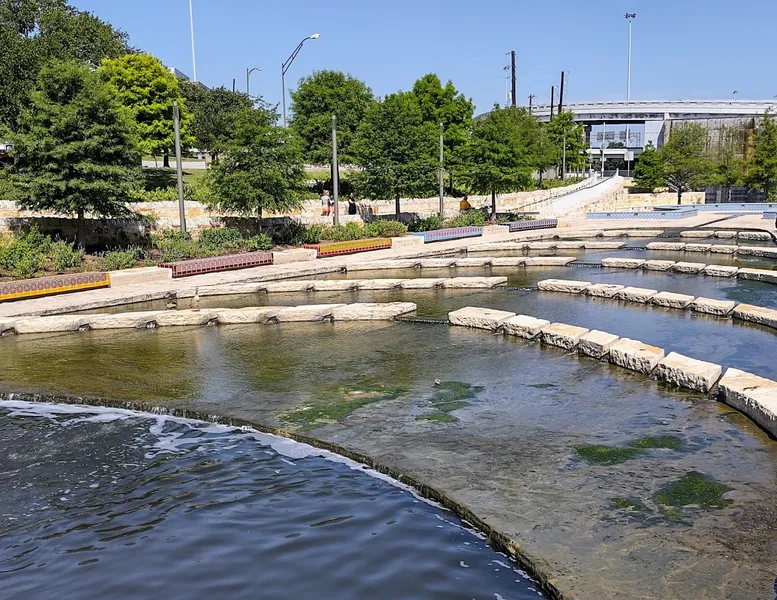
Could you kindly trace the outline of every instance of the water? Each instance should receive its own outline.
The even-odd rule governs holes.
[[[452,514],[344,459],[280,438],[201,423],[118,410],[0,401],[0,546],[0,580],[3,598],[161,597],[172,598],[484,598],[524,599],[541,597],[531,579],[503,554],[496,553]]]

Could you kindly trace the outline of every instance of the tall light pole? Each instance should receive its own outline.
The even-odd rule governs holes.
[[[250,97],[250,74],[255,71],[258,72],[262,70],[260,67],[256,67],[248,69],[247,67],[246,71],[246,95]]]
[[[439,216],[444,219],[444,127],[443,123],[439,123],[440,143],[440,153],[439,184],[440,188],[439,205]]]
[[[636,13],[626,13],[625,16],[629,23],[628,50],[628,60],[627,83],[627,101],[630,101],[631,83],[631,65],[632,43],[632,21],[637,17]]]
[[[193,80],[195,83],[198,81],[197,76],[196,66],[195,45],[194,35],[193,20],[193,13],[192,0],[189,0],[190,26],[191,42],[192,56],[193,76]]]
[[[281,66],[282,78],[282,88],[283,98],[282,102],[283,108],[283,126],[286,127],[286,103],[285,80],[285,75],[289,68],[307,40],[315,40],[321,36],[318,32],[303,39],[298,45],[285,62],[283,62]]]

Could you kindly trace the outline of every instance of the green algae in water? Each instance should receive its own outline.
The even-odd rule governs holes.
[[[634,448],[613,447],[602,445],[577,445],[572,447],[580,458],[592,464],[609,465],[613,465],[622,463],[642,453],[642,449]]]
[[[433,412],[420,415],[416,417],[417,420],[428,421],[438,423],[451,423],[459,420],[455,417],[445,412]]]
[[[456,417],[449,414],[454,411],[471,405],[467,402],[485,389],[481,386],[477,386],[464,382],[449,381],[447,382],[442,382],[436,385],[434,394],[427,400],[434,412],[424,414],[417,416],[417,420],[424,420],[441,423],[448,423],[457,421]]]
[[[638,501],[623,497],[617,497],[609,499],[615,509],[626,509],[643,512],[647,510],[647,507],[645,505]]]
[[[654,495],[654,501],[670,516],[681,516],[681,508],[701,508],[705,509],[722,508],[728,506],[731,502],[721,497],[727,492],[733,489],[704,474],[695,471],[691,471],[678,480],[665,486]]]
[[[655,436],[648,436],[631,441],[628,445],[634,448],[647,449],[652,449],[656,448],[665,449],[678,450],[683,447],[683,441],[677,437],[669,435],[659,435]]]
[[[313,402],[302,405],[280,415],[279,420],[298,429],[309,430],[328,424],[341,421],[360,408],[380,401],[395,399],[406,393],[407,389],[398,387],[390,387],[370,381],[364,381],[359,383],[329,389],[321,393]]]

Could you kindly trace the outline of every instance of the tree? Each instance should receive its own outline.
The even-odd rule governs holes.
[[[583,124],[575,122],[575,118],[572,112],[565,111],[559,114],[549,123],[545,127],[551,147],[552,165],[562,169],[565,155],[567,167],[579,168],[585,164],[585,155],[586,145]],[[562,177],[566,175],[562,173]]]
[[[450,174],[450,185],[452,189],[453,172],[461,169],[466,159],[466,145],[471,133],[474,104],[456,89],[452,82],[448,81],[444,87],[436,74],[428,74],[415,82],[412,90],[418,101],[421,109],[423,121],[429,123],[438,128],[441,123],[443,128],[444,161]]]
[[[747,177],[747,185],[749,189],[766,193],[767,201],[772,202],[777,201],[777,125],[770,110],[767,110],[757,133],[754,152],[750,162]]]
[[[284,212],[299,207],[306,191],[306,180],[299,142],[289,130],[276,126],[278,114],[262,104],[255,109],[245,108],[236,114],[234,130],[231,139],[224,145],[223,156],[209,170],[209,184],[214,192],[210,203],[219,210],[258,215],[261,219],[263,211]]]
[[[340,163],[354,163],[352,145],[357,130],[374,98],[371,90],[365,83],[354,77],[338,71],[325,70],[314,72],[311,76],[301,79],[297,89],[291,92],[293,115],[290,122],[290,127],[301,139],[304,158],[311,164],[330,164],[332,156],[332,115],[336,116],[337,124],[338,156]]]
[[[181,144],[184,149],[194,144],[190,131],[191,115],[187,109],[176,76],[167,70],[157,58],[147,54],[129,54],[117,59],[105,60],[99,70],[103,78],[117,88],[119,101],[128,108],[137,122],[140,139],[140,146],[143,154],[156,156],[162,153],[165,158],[164,166],[169,167],[169,151],[174,148],[173,101],[178,101],[180,114]]]
[[[17,133],[12,136],[14,162],[11,168],[11,174],[20,191],[18,203],[24,208],[35,210],[53,210],[59,213],[77,214],[77,243],[83,246],[85,242],[85,212],[100,216],[122,216],[130,213],[125,204],[139,177],[138,144],[135,125],[130,114],[118,101],[115,89],[101,80],[99,75],[84,65],[71,61],[63,62],[55,61],[40,72],[37,89],[31,93],[30,105],[21,111]]]
[[[217,162],[218,155],[229,142],[233,134],[237,117],[244,109],[250,109],[254,104],[246,94],[230,91],[223,87],[208,89],[195,82],[180,82],[180,87],[182,94],[186,100],[188,108],[192,115],[191,132],[194,138],[194,142],[198,149],[210,151]]]
[[[716,184],[729,188],[742,185],[745,179],[745,169],[746,165],[745,154],[745,134],[739,126],[726,127],[719,131],[717,146],[714,151],[715,175],[714,180]]]
[[[690,122],[675,126],[672,130],[668,141],[660,152],[664,167],[665,180],[669,187],[677,192],[680,205],[683,192],[695,190],[709,182],[714,165],[707,155],[706,148],[707,132],[703,126],[694,122]]]
[[[371,106],[367,112],[358,132],[354,146],[355,162],[364,169],[356,177],[357,183],[364,192],[374,198],[394,198],[397,217],[401,214],[400,197],[433,193],[437,186],[436,177],[440,162],[436,155],[438,144],[438,131],[432,124],[423,122],[421,110],[416,96],[410,92],[398,92]]]
[[[541,135],[538,122],[524,109],[511,107],[502,109],[496,107],[485,118],[475,124],[469,148],[469,165],[466,172],[466,179],[474,192],[492,195],[492,214],[496,214],[496,194],[521,190],[529,188],[533,185],[533,172],[537,165],[537,151]]]
[[[127,45],[127,35],[89,13],[70,7],[65,0],[0,0],[0,82],[0,127],[15,129],[20,111],[26,104],[43,66],[53,59],[73,59],[95,67],[105,58],[114,58],[131,51]]]
[[[637,158],[634,175],[634,182],[637,187],[647,189],[652,193],[658,188],[663,187],[666,183],[665,178],[663,158],[650,141],[641,155]]]

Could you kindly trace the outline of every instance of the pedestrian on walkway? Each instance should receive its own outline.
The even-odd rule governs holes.
[[[330,198],[329,191],[325,189],[321,198],[321,202],[322,216],[329,216],[331,211],[332,202]]]
[[[353,192],[351,192],[348,197],[348,215],[354,215],[358,214],[357,205]]]

